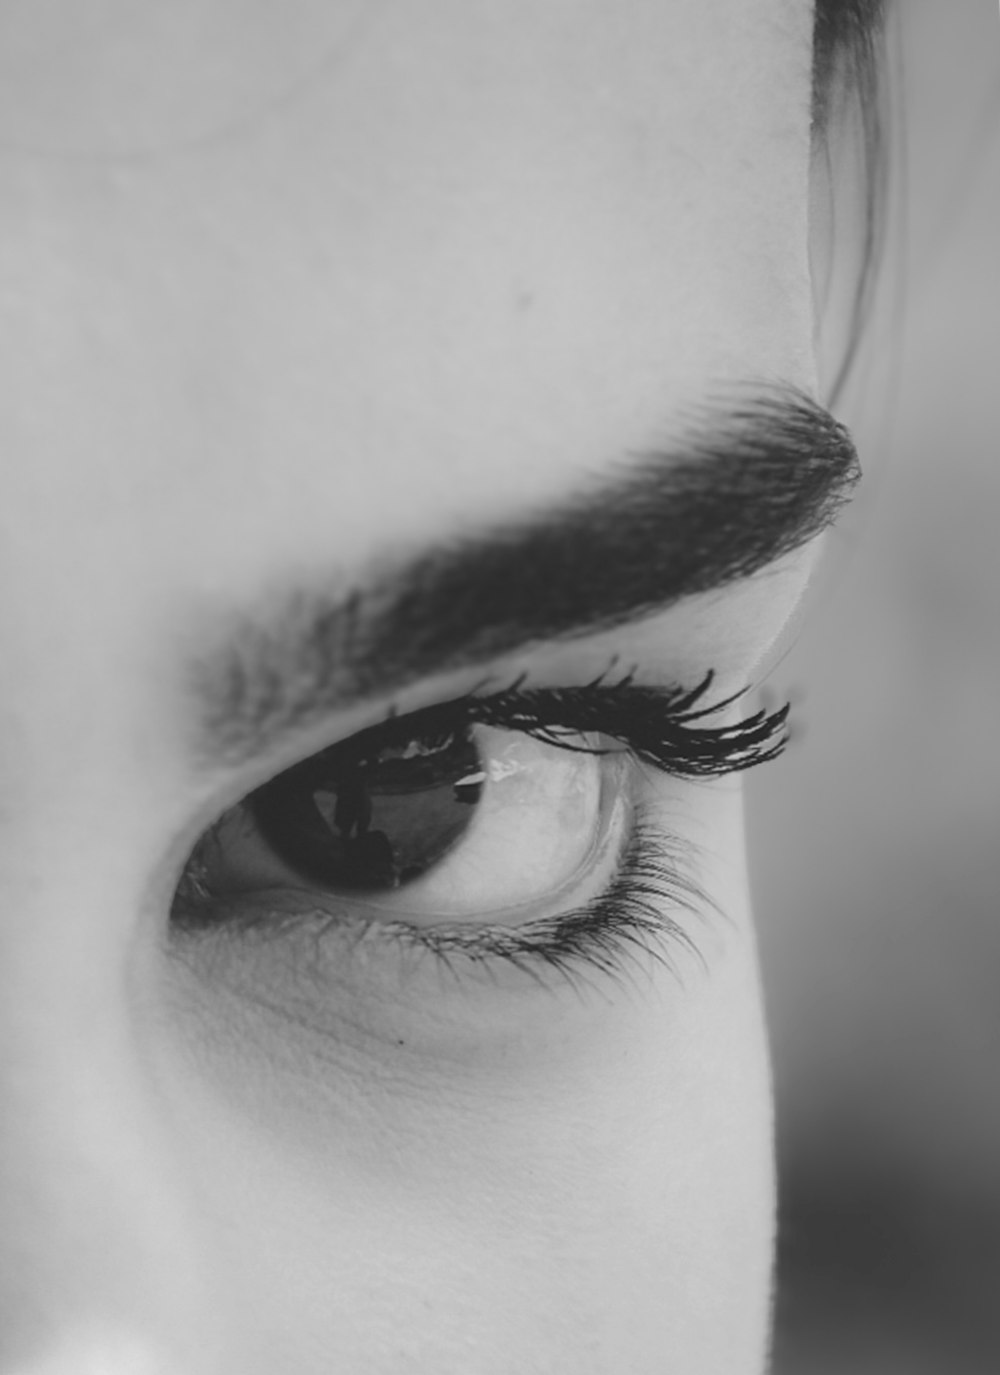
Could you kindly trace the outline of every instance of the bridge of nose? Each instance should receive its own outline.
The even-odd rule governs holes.
[[[203,1354],[214,1346],[213,1281],[206,1273],[207,1252],[191,1184],[171,1144],[170,1121],[142,1052],[143,1038],[129,975],[129,952],[120,932],[104,937],[79,908],[94,900],[81,888],[77,903],[56,885],[6,883],[0,903],[0,1375],[93,1375],[201,1374]],[[181,1365],[175,1347],[188,1342]]]

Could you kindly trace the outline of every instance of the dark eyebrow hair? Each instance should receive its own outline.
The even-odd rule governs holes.
[[[741,580],[806,543],[832,523],[861,474],[850,433],[808,397],[789,388],[770,388],[736,402],[706,406],[669,450],[637,453],[559,504],[445,537],[414,557],[377,562],[362,582],[348,588],[322,584],[281,589],[263,605],[210,617],[208,640],[185,662],[187,687],[198,706],[195,754],[205,766],[241,764],[275,747],[279,740],[371,695],[391,692],[433,674],[477,666],[522,648],[587,636],[640,618],[684,598]]]

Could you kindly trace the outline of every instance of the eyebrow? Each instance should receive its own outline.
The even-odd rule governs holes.
[[[857,453],[847,429],[803,393],[784,387],[753,390],[737,400],[706,402],[667,446],[631,454],[555,505],[450,535],[408,558],[382,559],[349,586],[320,582],[277,589],[262,605],[211,615],[207,636],[184,661],[185,684],[196,708],[195,757],[205,767],[236,766],[271,751],[287,738],[372,695],[390,693],[431,675],[481,665],[515,651],[596,634],[664,609],[684,598],[740,581],[801,546],[832,524],[861,475]]]

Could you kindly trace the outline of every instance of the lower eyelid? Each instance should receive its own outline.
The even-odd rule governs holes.
[[[229,983],[237,982],[253,1001],[317,1027],[348,1014],[378,1023],[387,1006],[408,1005],[423,1010],[451,990],[491,1002],[537,990],[555,994],[561,989],[611,991],[619,984],[635,985],[636,975],[651,976],[659,966],[679,972],[683,964],[708,968],[701,952],[701,937],[717,906],[699,882],[695,846],[666,832],[639,807],[630,817],[631,826],[610,883],[586,903],[515,927],[489,924],[478,929],[447,924],[421,929],[403,922],[346,922],[305,903],[296,911],[259,909],[241,914],[238,930],[232,926],[201,935],[213,952],[207,962]]]

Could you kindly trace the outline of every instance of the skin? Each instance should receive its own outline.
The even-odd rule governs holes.
[[[745,872],[739,785],[654,782],[655,801],[704,852],[698,876],[726,915],[697,924],[705,969],[689,957],[586,989],[347,975],[303,979],[279,946],[209,958],[168,931],[170,897],[190,845],[219,812],[288,764],[381,718],[385,700],[350,710],[278,755],[205,777],[187,751],[193,725],[177,667],[207,616],[261,606],[276,585],[348,575],[383,550],[408,549],[552,502],[680,423],[685,408],[750,377],[816,390],[808,242],[810,7],[799,0],[555,0],[544,5],[287,3],[62,7],[6,9],[0,112],[0,447],[0,759],[0,1373],[262,1373],[539,1372],[748,1375],[764,1365],[773,1223],[769,1079]],[[584,681],[618,653],[651,680],[695,682],[712,666],[731,690],[745,683],[799,600],[813,556],[808,549],[753,580],[572,648],[541,647],[495,667],[554,683]],[[482,674],[458,674],[399,694],[403,711],[467,691]]]

